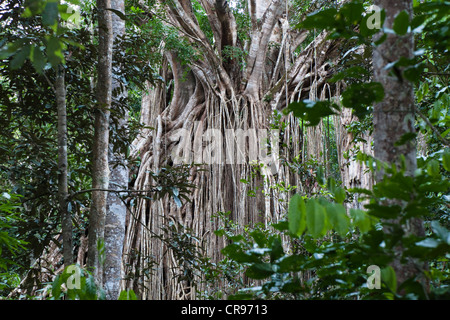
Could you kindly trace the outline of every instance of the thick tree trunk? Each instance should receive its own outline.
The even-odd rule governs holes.
[[[390,163],[400,164],[401,156],[405,157],[406,165],[406,174],[413,175],[416,168],[416,147],[412,141],[399,146],[394,144],[404,135],[415,132],[414,123],[414,99],[413,84],[408,81],[389,75],[389,71],[384,68],[389,63],[397,60],[402,57],[412,58],[414,50],[414,40],[412,31],[403,36],[388,34],[386,41],[373,52],[374,80],[381,83],[385,90],[385,97],[383,101],[375,105],[374,112],[374,154],[377,159]],[[412,18],[412,0],[404,0],[390,1],[386,0],[378,0],[373,3],[384,9],[386,13],[385,27],[392,28],[395,17],[404,9]],[[404,251],[400,242],[396,249],[396,256],[392,264],[397,276],[397,280],[399,285],[409,278],[416,276],[419,272],[415,261],[401,262],[401,256]],[[414,218],[410,220],[405,230],[406,234],[424,235],[423,220]],[[379,172],[376,178],[379,182],[385,172]],[[389,220],[388,223],[399,223],[399,220]],[[392,232],[390,228],[386,228],[386,232]]]
[[[161,230],[170,220],[180,223],[200,239],[206,255],[217,264],[222,258],[220,251],[226,244],[225,238],[213,234],[223,223],[213,216],[219,212],[230,212],[230,217],[239,227],[260,223],[267,224],[283,219],[287,209],[285,205],[288,195],[269,187],[281,182],[287,182],[292,185],[301,185],[300,177],[285,166],[279,166],[277,149],[284,143],[289,146],[279,151],[279,156],[291,161],[301,152],[302,134],[299,122],[291,115],[286,117],[287,126],[278,139],[269,139],[273,151],[271,157],[264,153],[269,136],[273,111],[283,109],[288,102],[309,98],[310,87],[314,84],[320,98],[328,73],[328,67],[337,57],[334,43],[321,34],[296,57],[292,53],[305,37],[305,33],[282,28],[285,1],[250,1],[250,9],[253,24],[245,70],[234,68],[219,54],[224,46],[234,45],[236,37],[222,37],[224,30],[231,29],[231,35],[236,32],[232,14],[224,1],[200,0],[206,12],[215,38],[214,45],[209,44],[192,12],[189,1],[173,0],[167,10],[169,22],[180,29],[180,36],[186,36],[202,50],[203,59],[182,65],[174,52],[166,52],[161,74],[163,79],[174,78],[174,98],[167,102],[167,83],[156,84],[142,100],[142,123],[156,129],[143,131],[133,144],[137,148],[131,154],[140,155],[141,161],[134,188],[142,190],[155,183],[148,171],[160,169],[171,158],[175,165],[182,163],[204,163],[205,172],[192,168],[189,181],[196,186],[190,201],[179,208],[169,199],[154,201],[139,198],[128,218],[124,250],[126,278],[122,288],[132,288],[144,299],[196,299],[196,290],[210,292],[221,291],[227,294],[229,290],[224,282],[207,286],[202,280],[203,274],[197,274],[188,281],[178,281],[176,276],[187,269],[178,264],[174,254],[155,235],[163,236]],[[283,38],[291,50],[269,45],[270,40],[281,45]],[[260,172],[255,171],[255,160],[267,167]],[[242,178],[250,183],[241,183]],[[326,90],[332,94],[334,90]]]
[[[120,291],[120,282],[123,277],[122,259],[123,245],[125,234],[125,225],[127,209],[126,205],[120,194],[113,192],[109,192],[107,198],[107,207],[105,227],[105,249],[104,282],[104,287],[107,300],[114,300],[118,298]],[[123,190],[128,189],[128,168],[124,154],[113,152],[113,144],[110,143],[109,150],[109,165],[111,169],[109,184],[109,189],[116,190]],[[127,93],[118,77],[113,74],[112,87],[113,100],[112,101],[112,107],[117,110],[119,115],[120,105],[124,103]],[[112,14],[113,38],[117,45],[120,37],[124,35],[125,31],[125,21],[121,19],[118,15]],[[126,132],[128,117],[126,112],[123,118],[118,119],[117,126],[113,132]],[[124,13],[125,9],[123,0],[111,0],[111,8]]]
[[[55,86],[58,121],[58,193],[59,208],[62,228],[63,250],[64,263],[65,267],[73,263],[73,250],[72,227],[72,219],[71,214],[68,209],[67,196],[68,198],[68,175],[67,142],[67,120],[66,97],[66,93],[64,69],[63,65],[58,65],[56,72],[56,77]]]
[[[93,189],[107,189],[109,185],[109,170],[108,161],[109,139],[109,123],[111,103],[112,59],[112,29],[111,12],[105,9],[111,7],[111,0],[97,0],[99,33],[99,49],[97,89],[97,105],[95,111],[93,156],[92,183]],[[101,251],[104,250],[104,238],[106,211],[106,205],[107,191],[92,191],[92,203],[90,211],[89,224],[88,266],[92,271],[96,280],[97,284],[101,285],[103,276],[103,256]]]

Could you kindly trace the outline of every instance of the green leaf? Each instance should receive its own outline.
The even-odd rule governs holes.
[[[339,187],[333,192],[334,194],[334,198],[337,203],[343,204],[344,200],[345,202],[346,194],[345,189]]]
[[[335,192],[337,187],[335,179],[331,177],[330,176],[327,180],[327,189],[332,193],[334,193]]]
[[[419,90],[417,92],[417,101],[420,103],[423,99],[428,93],[429,91],[429,87],[428,82],[424,82],[419,86]]]
[[[257,263],[252,265],[247,269],[245,273],[249,278],[258,280],[262,280],[271,276],[274,272],[272,268],[272,265],[268,263]]]
[[[86,300],[97,300],[97,286],[96,286],[94,278],[90,275],[86,278],[85,287]]]
[[[381,272],[381,279],[391,291],[395,293],[397,289],[397,282],[395,270],[390,266],[387,267],[382,269]]]
[[[325,171],[323,166],[318,166],[316,170],[316,181],[320,184],[318,185],[325,186],[327,184],[327,180],[325,176]]]
[[[280,221],[280,222],[272,224],[272,227],[281,232],[289,230],[289,222],[287,221]]]
[[[422,63],[418,63],[418,64],[408,67],[403,71],[403,74],[406,79],[414,83],[418,82],[420,80],[425,67],[426,66]]]
[[[224,254],[224,255],[237,262],[242,263],[251,263],[258,262],[261,260],[260,259],[257,255],[253,254],[249,254],[243,251],[240,245],[236,243],[232,243],[220,251]]]
[[[99,238],[97,241],[97,245],[98,257],[100,263],[103,264],[105,260],[106,255],[105,246],[105,242],[103,238]]]
[[[64,45],[58,38],[54,37],[50,37],[47,41],[47,47],[46,49],[48,60],[53,67],[57,66],[60,63],[64,62],[64,56],[62,50],[64,49]]]
[[[345,207],[339,203],[336,204],[330,203],[326,207],[326,211],[328,219],[335,231],[340,235],[345,236],[349,230],[350,224],[350,219],[347,215]]]
[[[60,275],[57,275],[54,280],[52,284],[52,295],[54,299],[58,299],[60,298],[61,290],[62,280]]]
[[[446,171],[450,172],[450,152],[444,152],[444,154],[442,156],[442,160],[443,166]]]
[[[41,74],[46,63],[46,60],[44,54],[43,54],[38,46],[34,46],[31,51],[30,58],[31,61],[37,73]]]
[[[284,252],[281,241],[278,237],[275,237],[272,242],[271,247],[271,251],[270,256],[271,262],[273,262],[283,256]]]
[[[417,246],[422,247],[429,248],[433,249],[438,247],[441,243],[441,242],[435,239],[431,238],[427,238],[423,240],[416,243]]]
[[[362,3],[351,2],[343,5],[339,12],[344,16],[346,21],[350,24],[355,24],[361,20],[362,18],[362,13],[364,12],[364,8]]]
[[[296,272],[301,271],[302,267],[306,260],[305,256],[301,255],[297,255],[293,254],[295,255],[284,256],[278,263],[279,269],[277,270],[279,273]]]
[[[26,6],[24,11],[21,16],[21,17],[25,18],[29,18],[33,16],[33,13],[28,6]]]
[[[67,292],[67,299],[70,300],[75,300],[77,299],[77,295],[79,291],[80,290],[74,289],[68,289]]]
[[[364,194],[369,196],[373,196],[373,192],[371,190],[362,188],[350,188],[349,191],[351,193],[355,193]]]
[[[353,220],[353,224],[357,227],[358,227],[361,233],[366,233],[370,230],[372,225],[370,216],[367,215],[363,210],[357,209],[350,209],[350,216],[351,216]]]
[[[449,245],[450,245],[450,231],[440,225],[439,221],[436,220],[431,222],[431,227],[434,233],[443,241]]]
[[[306,223],[309,233],[315,238],[322,236],[326,233],[326,213],[325,208],[314,199],[310,199],[306,204]]]
[[[434,159],[430,161],[427,166],[427,172],[430,176],[437,177],[440,175],[440,166],[438,161]]]
[[[47,26],[52,26],[56,24],[57,22],[59,12],[58,9],[58,2],[48,1],[46,5],[42,14],[42,23]]]
[[[267,243],[267,238],[266,234],[259,230],[255,230],[249,233],[251,237],[255,240],[256,244],[261,248],[265,247]]]
[[[401,292],[405,292],[405,295],[414,297],[413,299],[423,300],[427,300],[428,296],[425,292],[424,288],[421,283],[412,278],[408,279],[402,283],[398,289]]]
[[[27,39],[19,39],[15,41],[7,44],[0,49],[0,59],[6,59],[15,54],[21,49],[22,49],[27,41]]]
[[[329,8],[321,11],[313,13],[308,15],[304,21],[298,25],[298,28],[305,29],[315,29],[313,28],[322,29],[326,29],[330,30],[334,28],[337,24],[336,19],[337,10],[333,8]]]
[[[339,110],[339,107],[335,104],[328,101],[321,101],[303,100],[303,101],[291,103],[285,110],[285,114],[293,112],[294,116],[302,119],[306,121],[305,126],[315,126],[319,124],[321,119],[328,116],[336,114],[336,110]]]
[[[123,290],[122,292],[121,290],[118,300],[138,300],[136,295],[134,291],[132,290]]]
[[[120,19],[125,21],[127,20],[126,15],[122,12],[118,10],[109,8],[106,9],[112,12],[117,15]]]
[[[301,196],[296,193],[291,199],[289,203],[288,214],[289,229],[290,233],[294,235],[299,236],[303,233],[306,227],[306,210],[305,203]]]
[[[416,133],[410,132],[401,136],[399,140],[394,143],[395,146],[400,146],[405,144],[411,141],[414,141],[417,135]]]
[[[380,45],[385,41],[386,41],[387,37],[387,33],[384,33],[378,40],[374,42],[375,46],[379,46]]]
[[[404,35],[407,33],[409,25],[409,14],[405,11],[401,11],[396,17],[394,21],[393,28],[396,34],[400,35]]]
[[[380,83],[376,82],[371,82],[369,83],[356,83],[351,85],[343,92],[342,97],[343,97],[342,102],[344,106],[348,108],[352,108],[357,116],[361,117],[368,113],[368,106],[371,106],[373,103],[382,101],[384,97],[384,88]]]
[[[22,67],[25,61],[29,56],[31,51],[31,46],[29,45],[25,45],[14,57],[10,63],[10,66],[12,70],[18,69]]]
[[[450,134],[450,128],[448,128],[448,129],[441,133],[441,137],[446,138],[447,135]]]
[[[105,290],[101,289],[100,289],[98,294],[98,298],[96,297],[97,300],[106,300],[106,294]]]

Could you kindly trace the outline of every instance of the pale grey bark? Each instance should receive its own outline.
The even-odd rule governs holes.
[[[416,167],[416,148],[413,142],[407,143],[397,147],[395,143],[405,134],[414,132],[414,99],[413,84],[406,80],[399,79],[395,76],[389,74],[391,70],[384,69],[388,63],[398,60],[401,57],[412,58],[414,49],[414,41],[412,33],[407,33],[405,36],[400,36],[389,34],[387,40],[375,49],[373,54],[374,76],[374,80],[381,83],[385,90],[385,97],[383,101],[375,105],[374,114],[374,123],[375,157],[383,161],[391,163],[398,163],[401,155],[405,156],[407,164],[408,171],[411,175]],[[412,1],[407,0],[395,1],[379,0],[374,3],[386,10],[386,18],[385,27],[392,28],[393,22],[398,13],[404,10],[411,14],[412,10]]]
[[[58,65],[56,72],[55,90],[58,119],[58,191],[58,198],[62,229],[64,266],[66,267],[73,263],[73,250],[72,227],[72,221],[71,214],[68,209],[67,196],[68,198],[68,182],[67,129],[66,89],[65,84],[64,66]]]
[[[388,33],[386,41],[375,49],[373,54],[374,80],[381,83],[385,90],[385,97],[383,101],[375,105],[374,110],[374,156],[382,161],[399,165],[402,155],[405,159],[406,165],[406,174],[413,175],[416,168],[416,148],[415,143],[411,141],[400,146],[394,144],[404,135],[415,132],[414,123],[415,119],[414,112],[414,101],[413,83],[389,74],[385,67],[389,63],[396,61],[401,57],[412,58],[414,50],[414,39],[411,31],[402,36]],[[413,260],[401,262],[401,256],[404,251],[400,242],[395,249],[396,256],[392,264],[397,276],[397,280],[399,285],[407,279],[419,274],[419,269],[425,267],[417,265]],[[387,0],[375,0],[374,4],[384,9],[386,13],[385,27],[392,29],[395,17],[404,9],[412,18],[412,0],[391,1]],[[422,219],[410,219],[404,230],[406,234],[425,235]],[[383,178],[384,172],[379,172],[376,177],[377,182]],[[385,221],[391,223],[401,223],[398,219]],[[385,228],[386,232],[391,232],[391,228]],[[403,205],[397,201],[396,204]]]
[[[95,111],[93,156],[92,187],[95,189],[107,189],[109,185],[109,172],[108,159],[109,137],[109,123],[111,103],[112,59],[112,31],[111,12],[105,8],[110,8],[110,0],[97,0],[99,32],[99,37],[98,54],[99,54],[97,70],[98,75],[96,92],[97,96],[97,105]],[[89,223],[88,266],[91,269],[98,285],[102,285],[103,271],[103,256],[98,248],[104,249],[104,236],[106,212],[106,205],[107,191],[92,191],[92,202],[90,210]]]
[[[261,85],[264,69],[264,63],[266,59],[267,48],[275,26],[283,11],[284,10],[283,1],[273,0],[268,6],[262,18],[261,27],[253,31],[247,62],[246,84],[245,93],[248,97],[254,101],[258,101],[261,97],[263,93],[261,89]],[[254,11],[257,16],[259,11]]]
[[[127,208],[119,193],[115,192],[109,192],[107,198],[106,207],[107,205],[105,228],[105,262],[103,276],[104,287],[107,300],[114,300],[118,298],[120,291],[120,282],[123,277],[122,259],[123,245],[125,233],[125,227]],[[128,188],[128,169],[125,154],[113,152],[113,147],[110,143],[109,150],[109,162],[111,173],[110,175],[109,188],[115,190],[123,190]],[[113,71],[112,90],[113,94],[112,107],[118,109],[118,105],[123,102],[127,95],[126,91],[118,76],[115,76]],[[125,32],[125,21],[113,12],[112,19],[113,38],[116,43]],[[128,116],[126,112],[124,117],[117,121],[116,131],[126,132]],[[124,13],[124,0],[111,0],[111,8]]]

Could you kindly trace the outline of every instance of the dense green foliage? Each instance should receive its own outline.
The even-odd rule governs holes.
[[[12,202],[5,202],[0,218],[6,223],[0,225],[0,232],[5,235],[5,246],[2,257],[1,295],[17,285],[20,278],[27,274],[34,262],[59,234],[60,226],[57,195],[57,114],[54,87],[57,65],[63,65],[67,86],[68,148],[68,183],[70,198],[68,209],[73,215],[75,250],[80,246],[80,236],[86,232],[90,202],[90,193],[81,191],[91,189],[91,173],[95,92],[98,36],[95,32],[97,22],[95,1],[85,1],[81,7],[79,1],[10,0],[0,8],[0,126],[0,190],[5,196],[10,195]],[[162,39],[188,59],[193,52],[191,47],[181,43],[174,30],[163,26],[161,20],[153,19],[140,27],[147,14],[132,1],[127,3],[127,28],[129,32],[115,43],[114,56],[115,70],[120,70],[117,75],[128,90],[128,97],[114,103],[111,119],[110,138],[115,151],[119,150],[129,156],[130,145],[142,126],[139,122],[140,100],[146,81],[153,83],[158,80],[154,70],[161,64],[162,55],[158,47]],[[173,196],[178,206],[186,198],[185,194],[190,186],[185,183],[185,167],[163,169],[153,175],[158,182],[152,192],[132,194],[132,199],[138,196],[151,197],[161,197],[167,194]],[[117,124],[126,112],[130,113],[128,127],[119,129]],[[139,159],[128,162],[135,167],[139,165]],[[26,250],[16,244],[27,243]],[[6,261],[15,263],[9,265],[6,273]],[[55,270],[62,265],[62,261],[58,261]],[[13,238],[7,238],[6,234],[13,234]]]
[[[17,227],[14,225],[19,221],[23,221],[18,210],[20,208],[19,197],[20,196],[3,192],[0,196],[0,292],[7,291],[17,286],[21,276],[15,272],[16,268],[17,262],[15,262],[17,253],[21,250],[25,248],[26,242],[20,239]]]
[[[228,245],[222,252],[225,258],[218,263],[212,263],[202,248],[201,239],[182,225],[169,221],[159,237],[179,263],[177,281],[205,281],[213,288],[215,283],[226,282],[227,291],[198,292],[199,298],[212,299],[231,298],[252,299],[449,299],[450,219],[450,153],[448,139],[450,135],[449,58],[449,32],[450,3],[443,1],[414,1],[414,17],[402,12],[397,16],[393,29],[383,31],[401,34],[413,31],[416,41],[415,57],[392,62],[386,67],[402,81],[411,81],[416,85],[417,135],[403,137],[399,144],[421,137],[427,148],[418,159],[418,169],[412,177],[405,174],[404,168],[382,163],[364,154],[357,154],[352,161],[363,161],[374,171],[384,168],[385,176],[372,190],[347,190],[340,186],[339,171],[335,168],[327,172],[313,159],[306,161],[280,159],[289,169],[319,186],[319,191],[304,190],[303,194],[288,184],[271,186],[291,199],[286,204],[285,220],[272,225],[238,226],[223,211],[213,215],[223,226],[214,233],[227,239]],[[60,232],[57,196],[57,119],[53,87],[56,66],[63,64],[68,85],[68,137],[70,210],[74,217],[75,247],[79,246],[79,236],[86,231],[90,194],[81,190],[89,190],[92,152],[94,88],[97,56],[96,9],[93,1],[86,1],[76,17],[68,8],[79,1],[10,0],[0,8],[0,200],[0,297],[6,296],[21,280],[35,260]],[[342,58],[330,82],[345,81],[348,85],[342,96],[342,107],[351,109],[360,118],[348,127],[357,142],[361,133],[372,130],[372,105],[384,98],[384,88],[371,80],[372,68],[370,61],[371,53],[382,40],[373,44],[372,37],[377,30],[366,28],[369,15],[365,12],[370,1],[355,1],[339,7],[327,1],[296,1],[292,2],[290,24],[311,31],[309,39],[317,35],[313,30],[327,29],[332,39],[343,38]],[[164,11],[149,11],[154,1],[145,6],[139,1],[126,1],[126,35],[115,44],[114,61],[121,66],[119,76],[127,86],[128,98],[114,106],[111,125],[113,146],[129,154],[129,145],[141,127],[139,120],[140,101],[146,82],[155,83],[160,80],[156,71],[164,60],[160,44],[164,42],[165,49],[175,53],[183,64],[200,55],[202,48],[190,45],[179,36],[176,29],[164,23]],[[51,299],[104,299],[103,291],[96,286],[90,273],[76,265],[56,276],[52,284],[47,284]],[[128,205],[134,205],[133,197],[142,196],[151,200],[170,195],[177,206],[190,199],[188,194],[193,186],[187,183],[190,166],[167,167],[151,175],[157,183],[148,194],[134,194]],[[290,104],[285,111],[303,120],[304,126],[313,126],[339,112],[339,105],[332,101],[304,101]],[[428,269],[419,271],[430,283],[430,289],[411,278],[397,288],[396,276],[389,264],[399,243],[404,249],[403,260],[428,261]],[[251,24],[246,9],[246,1],[237,1],[232,9],[236,19],[240,41],[248,41]],[[405,234],[404,227],[412,217],[421,217],[425,222],[427,233],[424,238]],[[240,67],[244,68],[247,52],[240,46],[223,48],[224,59],[238,59]],[[207,17],[198,1],[192,1],[200,26],[209,40],[213,40]],[[381,289],[371,288],[369,266],[378,266],[381,272]],[[123,133],[115,125],[125,112],[130,112],[130,125]],[[401,224],[392,225],[394,232],[387,236],[383,230],[387,219],[400,218]],[[355,195],[364,203],[364,210],[346,208],[347,204]],[[70,289],[67,285],[75,274],[80,277],[79,287]],[[119,299],[136,300],[135,292],[123,291]],[[404,205],[386,206],[384,199],[400,199]],[[282,131],[281,114],[275,114],[273,125]],[[330,154],[336,154],[336,145],[328,144]],[[254,282],[249,287],[243,278],[243,274]],[[132,163],[136,168],[140,163],[138,158]],[[153,270],[136,270],[143,274]],[[255,176],[240,181],[246,183]],[[356,50],[363,45],[362,53]]]
[[[405,165],[400,168],[383,163],[362,154],[357,155],[356,161],[364,161],[374,171],[384,169],[384,178],[370,190],[357,189],[344,191],[331,177],[327,181],[320,176],[315,177],[325,191],[314,198],[296,194],[291,197],[285,221],[273,225],[268,229],[255,229],[243,234],[222,232],[232,243],[222,251],[227,257],[246,267],[245,275],[252,279],[265,280],[262,285],[243,289],[232,298],[319,299],[437,299],[450,297],[447,262],[449,258],[450,238],[448,214],[449,169],[450,152],[435,143],[428,157],[419,158],[418,169],[413,177],[405,175]],[[425,71],[434,66],[432,56],[444,62],[443,69],[448,70],[448,28],[443,28],[442,24],[448,23],[449,3],[434,1],[415,5],[416,15],[412,20],[406,12],[401,12],[395,20],[393,33],[404,34],[411,28],[422,37],[414,59],[401,59],[386,67],[397,71],[404,66],[403,73],[396,76],[418,83],[418,103],[428,94],[429,82],[433,82],[441,90],[420,106],[427,108],[432,104],[430,112],[433,124],[442,129],[448,127],[448,96],[446,92],[448,75],[438,80],[430,80]],[[331,30],[330,38],[357,39],[357,45],[378,46],[383,40],[383,36],[378,43],[371,43],[370,37],[375,33],[365,27],[369,15],[363,16],[364,8],[362,3],[353,2],[343,5],[340,9],[330,8],[309,16],[299,25],[303,28],[319,28]],[[384,88],[379,84],[365,80],[349,85],[342,95],[342,106],[349,108],[359,117],[370,115],[372,103],[383,100]],[[404,249],[402,261],[416,260],[429,262],[429,269],[419,270],[432,285],[429,289],[413,278],[408,279],[397,288],[396,273],[389,264],[395,255],[395,247],[400,245]],[[316,126],[321,119],[337,112],[338,106],[330,101],[307,101],[292,103],[286,110],[306,121],[306,125]],[[413,216],[425,219],[428,231],[426,237],[419,237],[405,233],[405,227]],[[364,68],[354,64],[333,77],[332,81],[350,79],[365,79],[368,73]],[[370,266],[380,267],[382,287],[374,290],[367,280],[371,274]],[[343,204],[353,194],[357,194],[364,203],[365,210],[353,209],[347,210]],[[282,241],[287,236],[291,245],[288,252],[283,251]],[[424,119],[418,118],[418,124],[423,133],[429,130],[423,123]],[[435,42],[423,41],[431,30]],[[384,199],[398,199],[395,205],[387,205]],[[388,225],[395,231],[387,235],[382,229]],[[414,137],[404,137],[396,143],[404,143]],[[360,27],[359,32],[354,30],[356,25]],[[440,135],[445,138],[447,131]],[[310,277],[305,281],[305,274]]]
[[[448,279],[448,270],[445,266],[450,248],[450,232],[442,225],[448,225],[448,216],[434,213],[432,209],[444,209],[446,201],[444,195],[450,188],[447,162],[450,158],[450,153],[440,153],[432,156],[421,164],[421,168],[415,177],[406,177],[404,171],[385,165],[386,177],[371,190],[347,190],[348,193],[364,194],[367,201],[366,210],[350,209],[348,214],[343,204],[346,195],[342,188],[337,187],[333,179],[329,179],[322,187],[328,191],[328,196],[323,196],[305,199],[297,194],[291,198],[286,221],[275,224],[266,230],[254,229],[245,234],[223,233],[232,243],[224,249],[223,253],[229,258],[246,267],[246,276],[258,280],[266,280],[261,286],[245,289],[233,298],[249,298],[254,297],[284,299],[294,298],[309,299],[336,299],[363,298],[372,299],[391,298],[423,299],[449,298]],[[416,259],[431,262],[429,270],[421,270],[432,283],[431,292],[427,293],[420,283],[411,279],[403,284],[401,288],[396,288],[395,274],[389,264],[394,254],[394,247],[400,243],[405,250],[403,260]],[[405,234],[403,227],[410,218],[418,216],[427,219],[428,234],[425,238]],[[381,268],[382,289],[378,290],[367,288],[367,268],[372,265]],[[381,219],[401,217],[402,223],[394,225],[395,232],[387,236],[382,227]],[[403,207],[384,205],[384,199],[396,199],[409,201]],[[286,235],[291,241],[290,250],[285,253],[281,244]],[[302,280],[301,276],[308,273],[312,276],[307,281]],[[366,157],[360,156],[367,161],[376,161]],[[401,295],[397,292],[401,289],[405,292]],[[441,175],[443,167],[447,168]]]

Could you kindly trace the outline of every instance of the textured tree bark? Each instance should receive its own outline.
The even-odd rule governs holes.
[[[267,58],[262,68],[253,68],[254,72],[262,72],[257,101],[252,101],[245,91],[247,83],[236,79],[245,79],[248,70],[227,69],[217,46],[221,43],[215,39],[214,44],[201,43],[200,47],[204,49],[203,59],[182,65],[174,52],[166,52],[161,66],[160,75],[166,82],[159,82],[154,86],[148,85],[148,93],[143,96],[142,103],[141,122],[155,130],[144,129],[133,143],[132,157],[140,157],[141,164],[136,173],[135,189],[142,190],[154,182],[148,171],[160,169],[180,144],[172,139],[177,129],[186,129],[185,140],[191,143],[192,151],[202,150],[202,138],[207,130],[217,130],[222,133],[222,150],[232,147],[235,142],[233,138],[228,136],[226,130],[268,129],[274,124],[269,120],[274,111],[280,111],[289,102],[310,98],[312,87],[316,99],[327,99],[340,93],[333,87],[328,89],[325,85],[330,65],[335,65],[338,58],[337,42],[326,40],[326,34],[322,33],[298,55],[293,54],[295,48],[301,44],[307,33],[300,31],[279,28],[285,20],[280,11],[269,39],[278,45],[265,47],[266,53],[259,53]],[[303,182],[297,173],[285,166],[275,164],[273,174],[257,174],[249,184],[240,183],[240,179],[251,179],[255,169],[246,158],[244,163],[238,164],[226,161],[220,164],[205,164],[202,171],[192,169],[189,181],[197,186],[191,197],[192,202],[185,203],[180,209],[168,198],[156,201],[138,198],[132,211],[127,212],[125,245],[123,250],[125,278],[122,282],[122,289],[134,289],[142,299],[196,299],[196,290],[209,292],[218,291],[225,292],[229,289],[223,281],[213,285],[206,285],[202,274],[195,275],[195,282],[176,280],[180,267],[174,256],[163,243],[154,237],[169,220],[181,223],[199,239],[207,257],[217,263],[223,258],[220,251],[226,244],[223,237],[217,237],[213,232],[223,225],[213,215],[220,211],[230,211],[234,223],[242,227],[260,222],[267,224],[285,219],[289,194],[271,187],[283,182],[302,187]],[[288,124],[280,136],[280,144],[288,144],[287,148],[280,150],[280,157],[290,161],[302,153],[303,134],[300,122],[290,113],[282,119]],[[168,11],[168,19],[180,28],[180,36],[186,36],[194,42],[205,38],[189,11],[189,1],[173,1],[180,5],[176,11]],[[265,23],[264,18],[271,1],[250,1],[254,6],[252,32],[258,32]],[[168,89],[170,79],[178,78],[175,85],[181,96],[171,101]],[[89,228],[90,252],[97,252],[96,241],[92,241],[92,237],[101,238]],[[283,50],[282,39],[289,45],[289,50]],[[211,22],[221,20],[216,16],[208,16]],[[237,45],[249,48],[252,44],[241,44],[238,40]],[[257,189],[253,198],[247,193]],[[178,81],[187,75],[187,81]],[[213,0],[200,0],[212,4]],[[81,248],[86,244],[83,236]],[[81,254],[77,261],[84,260]],[[223,27],[218,23],[217,31]],[[217,14],[215,10],[211,10],[211,14]],[[256,38],[249,41],[261,41]]]
[[[374,138],[368,133],[362,133],[361,138],[365,140],[365,142],[362,141],[355,143],[353,133],[347,131],[346,126],[355,121],[358,120],[352,113],[352,109],[343,108],[341,114],[335,117],[336,125],[336,141],[339,165],[343,185],[348,189],[355,188],[372,189],[374,182],[374,176],[366,165],[353,159],[357,152],[361,152],[373,156],[372,143]],[[358,197],[355,196],[353,200],[348,206],[352,208],[363,209],[364,203],[358,201]]]
[[[262,18],[261,28],[252,33],[252,40],[249,51],[249,56],[247,60],[247,75],[246,77],[247,81],[245,93],[248,97],[254,101],[257,101],[261,99],[261,85],[264,69],[264,63],[266,60],[267,47],[276,23],[284,10],[283,1],[277,1],[275,0],[270,3],[265,12]]]
[[[92,189],[107,189],[109,185],[109,168],[108,164],[109,132],[109,124],[111,103],[112,61],[112,29],[111,12],[105,9],[111,7],[111,0],[97,0],[98,14],[99,36],[98,80],[96,90],[97,98],[97,105],[95,109],[94,136],[93,154]],[[92,191],[92,204],[90,209],[89,222],[88,267],[92,271],[98,285],[102,285],[104,256],[99,252],[98,248],[104,249],[104,237],[106,210],[106,205],[107,191]]]
[[[404,156],[406,163],[406,174],[413,175],[416,168],[416,146],[412,141],[400,146],[394,145],[403,135],[415,132],[414,123],[414,98],[413,85],[408,81],[389,75],[389,71],[384,68],[389,63],[397,60],[401,57],[412,58],[414,49],[414,40],[412,32],[408,32],[405,36],[400,36],[393,34],[388,34],[386,41],[376,48],[373,54],[374,80],[381,83],[385,90],[385,97],[383,101],[375,105],[374,110],[374,156],[378,159],[390,163],[400,164],[401,156]],[[411,260],[403,263],[400,259],[403,252],[402,244],[400,242],[396,249],[396,256],[392,264],[397,276],[398,286],[409,278],[416,276],[422,266],[417,265],[415,261]],[[389,1],[385,0],[378,0],[373,3],[386,11],[385,27],[392,28],[395,17],[404,9],[412,18],[412,1],[406,0]],[[423,223],[421,219],[415,218],[410,220],[404,231],[407,234],[424,235]],[[385,172],[377,172],[376,181],[381,180]],[[394,219],[386,221],[394,224],[400,221]],[[392,232],[392,228],[386,228],[386,232]]]
[[[123,245],[125,234],[125,225],[127,208],[119,193],[109,191],[106,202],[105,239],[105,262],[103,276],[104,287],[107,300],[113,300],[117,299],[120,293],[120,282],[123,277],[122,259]],[[109,149],[109,165],[111,169],[109,184],[109,189],[114,190],[124,190],[128,189],[128,169],[126,159],[124,154],[113,152],[113,146],[110,142]],[[112,75],[112,108],[120,111],[120,106],[127,95],[126,89],[117,76]],[[113,40],[117,43],[118,38],[125,34],[125,21],[113,12],[112,19]],[[123,118],[118,119],[115,132],[119,131],[124,132],[126,131],[128,119],[128,115],[126,112]],[[111,8],[124,13],[125,11],[123,0],[111,0]]]
[[[286,180],[292,185],[301,185],[300,177],[284,166],[278,166],[276,160],[266,164],[274,169],[270,175],[268,171],[256,172],[249,155],[249,148],[255,148],[262,153],[267,140],[238,143],[232,133],[245,132],[250,136],[251,129],[257,133],[271,128],[271,116],[274,111],[283,109],[287,102],[309,98],[310,86],[314,83],[320,99],[328,73],[325,66],[336,60],[335,47],[322,33],[297,56],[292,55],[293,50],[305,39],[303,31],[290,31],[293,37],[282,36],[280,26],[284,21],[284,1],[250,1],[249,9],[253,21],[248,54],[244,70],[231,67],[221,54],[224,45],[234,45],[234,37],[222,37],[223,31],[235,28],[234,19],[225,1],[202,0],[214,37],[214,44],[209,44],[187,2],[175,0],[171,2],[160,1],[166,6],[167,19],[180,30],[180,36],[184,36],[202,50],[202,59],[189,61],[187,65],[182,65],[174,52],[166,52],[161,72],[162,79],[174,79],[174,96],[169,102],[167,91],[168,83],[158,83],[143,97],[141,122],[156,129],[154,131],[144,130],[134,142],[132,155],[142,157],[134,187],[139,191],[154,183],[148,171],[161,169],[169,158],[174,159],[181,144],[185,142],[191,161],[205,164],[202,171],[192,168],[189,181],[196,186],[190,201],[178,209],[170,199],[155,200],[137,199],[134,209],[128,216],[124,251],[126,279],[121,288],[134,289],[142,299],[196,299],[196,291],[228,291],[223,282],[211,287],[201,280],[203,275],[197,274],[193,281],[176,281],[181,268],[168,247],[153,235],[161,235],[161,229],[169,220],[179,222],[200,239],[208,257],[217,264],[222,258],[220,251],[226,244],[226,240],[213,234],[221,225],[221,221],[213,217],[217,212],[230,212],[230,218],[241,227],[258,223],[268,224],[283,219],[287,209],[284,205],[287,195],[269,187]],[[290,161],[301,152],[301,130],[298,120],[291,115],[285,117],[288,124],[280,139],[290,147],[280,150],[280,155]],[[220,156],[215,163],[209,162],[208,146],[214,142]],[[282,37],[296,42],[289,45],[292,50],[269,45],[270,40],[280,45]],[[239,147],[246,154],[241,163],[236,162]],[[284,71],[276,60],[289,62]],[[275,150],[278,145],[275,139],[271,144]],[[240,183],[241,179],[251,180],[248,184]],[[183,134],[177,135],[178,129],[184,129]],[[317,72],[309,72],[317,64]],[[243,47],[238,38],[235,45]],[[284,57],[289,51],[292,56]],[[210,134],[215,138],[209,141]],[[314,55],[315,46],[318,54]]]
[[[64,266],[66,267],[73,263],[73,250],[72,227],[72,219],[71,214],[68,209],[67,196],[68,198],[68,175],[67,144],[67,120],[66,97],[66,93],[64,69],[63,65],[58,65],[56,72],[56,78],[55,85],[56,99],[58,118],[58,190],[58,198],[62,229]]]

